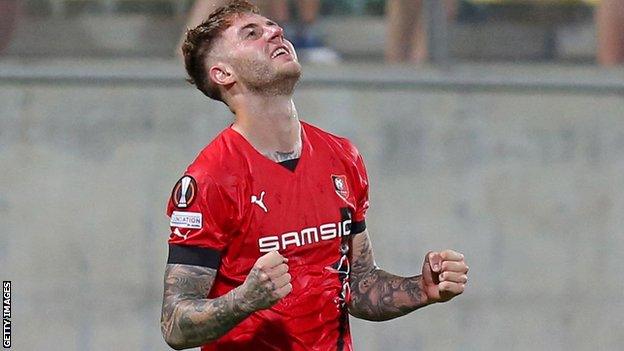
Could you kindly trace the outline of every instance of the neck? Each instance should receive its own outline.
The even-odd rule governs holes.
[[[300,125],[296,109],[291,96],[249,96],[243,103],[237,104],[235,111],[236,117],[233,128],[250,142],[253,147],[268,158],[278,162],[300,157],[302,145],[300,131]]]

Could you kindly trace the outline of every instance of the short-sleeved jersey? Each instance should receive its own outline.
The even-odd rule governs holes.
[[[223,350],[352,350],[346,305],[349,299],[349,250],[351,237],[365,229],[365,216],[368,205],[368,180],[362,157],[347,139],[335,136],[301,121],[302,152],[296,167],[291,170],[263,156],[242,136],[230,127],[221,132],[198,156],[174,187],[167,212],[171,219],[170,252],[169,263],[201,264],[219,269],[208,298],[215,298],[242,284],[257,259],[269,251],[277,250],[287,258],[293,286],[292,292],[269,309],[255,312],[215,342],[203,346],[202,351]],[[202,261],[196,250],[215,253],[211,259]]]

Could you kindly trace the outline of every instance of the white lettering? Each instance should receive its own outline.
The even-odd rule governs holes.
[[[202,229],[202,213],[194,212],[187,212],[173,211],[170,220],[170,226],[173,227],[195,229]]]
[[[3,281],[3,307],[2,311],[3,317],[3,348],[11,348],[11,322],[9,318],[11,318],[11,281]]]
[[[3,347],[7,348],[11,346],[11,322],[12,321],[4,319],[6,320],[3,320]]]
[[[350,226],[352,222],[350,219],[342,222],[342,227],[343,235],[347,236],[350,235]]]
[[[301,231],[301,244],[304,245],[306,244],[306,238],[307,240],[307,244],[315,243],[319,241],[318,233],[318,229],[315,227],[309,227],[311,228],[306,228]]]
[[[321,238],[323,240],[329,240],[337,237],[336,225],[333,223],[327,223],[329,224],[324,224],[320,226]]]
[[[341,223],[337,223],[338,233],[337,237],[338,235],[338,237],[342,237],[342,231],[343,233]]]
[[[276,251],[280,249],[279,242],[279,238],[276,236],[267,236],[269,237],[264,237],[259,239],[259,244],[260,252],[265,252]]]
[[[318,227],[310,227],[302,229],[300,232],[294,231],[284,233],[280,235],[261,237],[258,241],[260,252],[264,253],[272,251],[284,250],[293,245],[297,247],[312,244],[337,238],[350,235],[352,230],[350,228],[352,221],[348,219],[344,221],[335,223],[327,223],[323,224]]]
[[[2,315],[3,313],[3,318],[11,318],[11,282],[9,281],[4,281],[3,284],[3,292],[2,296],[3,304]]]
[[[299,239],[299,233],[297,232],[287,232],[289,233],[285,233],[281,236],[282,242],[282,249],[286,249],[289,244],[295,244],[297,247],[302,245]]]

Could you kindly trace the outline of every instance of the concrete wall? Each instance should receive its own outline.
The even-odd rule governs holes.
[[[450,303],[430,307],[391,322],[373,323],[351,319],[356,350],[617,350],[622,346],[624,251],[624,100],[622,94],[569,91],[444,89],[428,90],[408,86],[307,84],[303,81],[296,98],[302,119],[351,138],[364,154],[370,174],[372,206],[368,221],[379,265],[399,274],[418,274],[424,254],[431,249],[454,248],[465,253],[472,272],[467,292]],[[100,84],[88,80],[65,83],[0,80],[0,239],[1,278],[13,280],[14,350],[168,350],[159,333],[159,318],[168,231],[164,209],[171,187],[199,149],[230,121],[228,111],[181,84]],[[424,69],[413,78],[446,75]],[[531,68],[515,69],[524,77],[537,74]],[[484,72],[476,68],[467,68],[475,78]]]

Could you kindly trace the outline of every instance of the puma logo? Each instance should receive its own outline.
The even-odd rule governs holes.
[[[262,208],[265,213],[268,213],[268,210],[266,206],[263,202],[263,198],[265,194],[265,191],[262,191],[259,198],[255,195],[252,195],[251,198],[251,203],[254,204],[258,205],[261,209]]]
[[[190,232],[190,230],[186,231],[185,235],[184,233],[183,235],[180,230],[177,228],[175,228],[171,234],[182,238],[185,240],[187,239],[188,235]]]

